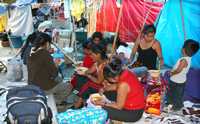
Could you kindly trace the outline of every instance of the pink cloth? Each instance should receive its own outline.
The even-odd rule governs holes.
[[[146,20],[146,24],[153,24],[155,21],[161,9],[163,4],[161,3],[155,2],[157,3],[151,2],[146,2],[143,0],[123,0],[122,5],[123,6],[122,15],[120,23],[119,31],[120,39],[123,41],[127,42],[131,42],[135,40],[141,30],[143,24],[145,20],[146,16],[148,16],[148,18]],[[103,3],[99,13],[97,13],[97,21],[96,30],[102,32],[115,32],[116,30],[117,23],[119,11],[119,8],[117,8],[116,1],[117,0],[107,0],[107,2]]]

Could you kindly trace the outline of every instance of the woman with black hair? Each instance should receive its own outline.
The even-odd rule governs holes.
[[[131,72],[129,70],[123,69],[122,64],[120,59],[116,58],[114,58],[111,62],[104,67],[103,72],[104,78],[108,83],[109,81],[109,85],[105,86],[101,91],[103,92],[104,91],[105,92],[105,96],[110,100],[114,101],[115,102],[107,103],[103,103],[100,101],[95,101],[94,104],[103,106],[103,107],[108,113],[109,118],[112,120],[122,121],[127,122],[135,122],[139,120],[142,117],[144,110],[145,105],[144,92],[142,87],[136,76]]]
[[[36,34],[39,32],[35,31],[37,32],[34,32],[28,36],[26,42],[22,47],[20,51],[21,53],[21,59],[23,60],[23,64],[26,65],[27,65],[28,57],[30,53],[32,47],[36,37]]]
[[[136,42],[133,48],[132,52],[132,56],[135,56],[136,52],[138,53],[138,56],[136,61],[134,65],[133,63],[134,68],[136,66],[144,66],[148,68],[149,69],[158,69],[157,64],[157,58],[158,58],[160,62],[160,66],[162,66],[164,63],[162,53],[161,46],[159,42],[154,38],[156,31],[156,29],[154,25],[146,25],[143,30],[142,33],[140,40],[136,41]]]
[[[41,32],[37,32],[37,33],[34,39],[35,40],[33,43],[30,54],[28,58],[27,66],[28,68],[28,84],[32,84],[37,86],[44,90],[47,95],[52,94],[56,96],[55,98],[57,103],[60,104],[60,101],[62,104],[62,101],[66,99],[68,95],[68,91],[66,90],[68,86],[68,83],[66,83],[62,82],[62,79],[59,73],[56,63],[54,63],[53,58],[49,52],[51,40],[52,40],[50,36],[48,34]]]
[[[39,86],[42,89],[46,91],[48,91],[54,88],[54,87],[59,83],[55,80],[58,75],[58,70],[54,62],[52,57],[48,51],[50,47],[51,37],[47,34],[41,32],[37,32],[34,39],[29,57],[28,58],[27,66],[28,68],[28,81],[31,85],[32,84]]]
[[[103,69],[107,62],[107,58],[106,53],[102,47],[100,46],[102,45],[93,45],[91,49],[92,53],[93,61],[94,59],[95,63],[85,74],[82,75],[88,78],[88,81],[85,83],[83,85],[80,89],[79,92],[80,99],[76,102],[74,106],[75,108],[79,108],[83,103],[83,101],[88,99],[90,94],[95,93],[97,93],[102,86],[103,86],[102,84],[104,80],[103,73]]]

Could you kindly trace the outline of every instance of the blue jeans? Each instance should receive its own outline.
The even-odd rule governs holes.
[[[147,74],[148,72],[148,68],[144,66],[140,67],[137,67],[129,69],[129,70],[135,74],[136,76],[141,77]]]

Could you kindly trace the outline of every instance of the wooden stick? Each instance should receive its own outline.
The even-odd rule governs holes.
[[[118,35],[119,27],[121,21],[123,6],[123,4],[121,4],[121,6],[118,18],[117,23],[116,32],[115,30],[115,35],[112,47],[111,59],[113,55],[114,55],[116,46],[116,43]]]
[[[150,12],[150,11],[153,6],[152,3],[147,14],[145,18],[140,31],[137,38],[136,37],[136,41],[140,38],[145,25],[147,19],[148,19]]]

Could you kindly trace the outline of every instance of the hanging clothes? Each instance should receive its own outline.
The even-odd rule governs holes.
[[[0,32],[4,32],[5,28],[6,30],[7,24],[8,19],[7,12],[4,14],[0,15]]]
[[[64,0],[64,14],[65,18],[70,18],[71,16],[70,12],[71,10],[71,0]]]
[[[4,32],[5,29],[7,25],[7,6],[6,8],[5,4],[0,3],[0,32]]]
[[[16,2],[11,5],[15,6],[19,6],[26,5],[33,3],[36,3],[38,1],[36,0],[16,0]]]
[[[97,18],[97,14],[99,3],[99,1],[97,0],[95,1],[94,2],[89,4],[87,9],[88,21],[88,25],[87,29],[88,33],[89,36],[96,31],[96,26]]]
[[[71,10],[72,16],[74,16],[77,20],[78,22],[81,18],[81,14],[83,13],[85,9],[85,5],[84,0],[73,0],[72,2],[72,6]]]
[[[12,9],[10,9],[10,16],[8,20],[7,32],[9,30],[11,30],[12,34],[15,35],[19,36],[26,35],[26,36],[32,33],[33,31],[33,20],[32,16],[31,7],[30,5],[26,6],[16,7]]]
[[[7,8],[5,4],[1,3],[0,4],[0,15],[4,14],[7,10]]]
[[[103,3],[101,7],[100,11],[97,12],[97,18],[96,31],[103,32],[114,32],[116,31],[116,27],[118,18],[119,8],[117,7],[116,0],[104,0],[102,1]]]

